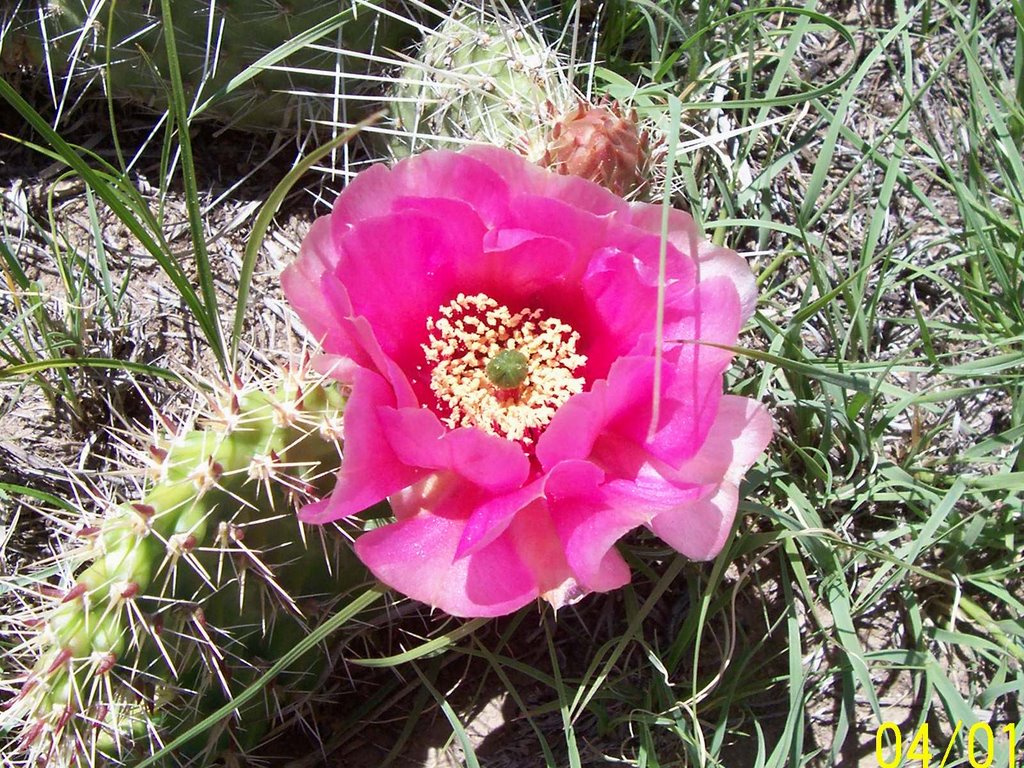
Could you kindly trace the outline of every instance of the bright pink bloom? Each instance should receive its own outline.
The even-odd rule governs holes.
[[[359,536],[355,551],[378,578],[399,591],[457,616],[506,615],[541,595],[558,608],[591,591],[607,591],[628,583],[631,574],[614,545],[623,535],[643,524],[690,559],[714,558],[729,536],[737,505],[737,484],[769,442],[773,424],[759,403],[722,393],[722,375],[732,355],[710,343],[731,346],[755,306],[755,282],[743,259],[699,238],[690,215],[669,211],[664,335],[656,423],[652,426],[656,366],[655,341],[661,206],[626,202],[591,182],[546,171],[503,149],[475,148],[458,153],[435,151],[364,171],[343,190],[331,214],[315,221],[297,260],[283,275],[284,291],[308,328],[323,342],[322,370],[352,387],[344,424],[344,459],[333,495],[300,511],[303,520],[319,523],[345,518],[387,497],[398,521]]]

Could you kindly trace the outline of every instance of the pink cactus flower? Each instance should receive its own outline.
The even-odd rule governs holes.
[[[322,371],[352,387],[344,424],[344,458],[332,495],[299,511],[303,521],[318,523],[339,520],[388,498],[397,521],[359,536],[356,553],[380,580],[406,595],[460,617],[505,615],[541,596],[558,608],[586,594],[619,588],[631,578],[615,542],[638,526],[646,526],[675,549],[696,561],[715,557],[731,533],[741,477],[762,452],[772,435],[772,422],[760,404],[723,393],[723,374],[732,356],[718,345],[731,345],[756,304],[755,282],[738,254],[700,239],[690,215],[669,210],[662,351],[656,356],[659,252],[662,227],[662,207],[625,201],[592,182],[543,170],[513,153],[492,147],[457,152],[435,151],[360,173],[340,195],[331,214],[316,221],[282,280],[286,295],[309,330],[323,341]]]

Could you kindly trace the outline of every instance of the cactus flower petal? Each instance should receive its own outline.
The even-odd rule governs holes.
[[[401,592],[457,616],[501,616],[541,596],[557,607],[629,582],[629,569],[615,546],[624,535],[644,525],[691,559],[713,559],[731,535],[741,478],[772,438],[772,423],[761,404],[721,392],[732,345],[757,300],[753,276],[740,256],[702,240],[690,216],[673,211],[668,218],[662,347],[656,355],[662,220],[660,207],[628,202],[591,182],[541,169],[509,151],[475,147],[462,152],[434,151],[361,173],[342,193],[332,213],[315,223],[295,263],[282,275],[285,292],[307,327],[323,341],[319,369],[352,387],[344,425],[344,459],[332,496],[299,512],[310,523],[341,519],[387,497],[397,521],[362,534],[355,551],[379,579]]]
[[[459,557],[458,549],[470,516],[489,496],[449,473],[440,473],[393,496],[391,501],[398,520],[394,524],[366,532],[356,541],[357,553],[378,578],[399,591],[458,616],[497,616],[511,612],[532,600],[548,588],[566,579],[568,570],[549,518],[540,510],[523,510],[504,533],[476,551]]]

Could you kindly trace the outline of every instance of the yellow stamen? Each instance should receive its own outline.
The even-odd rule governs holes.
[[[431,389],[449,414],[443,421],[451,428],[471,426],[508,439],[531,445],[537,432],[549,423],[558,409],[573,395],[583,390],[584,378],[575,373],[585,365],[587,358],[576,351],[580,336],[571,326],[538,310],[526,309],[514,312],[484,294],[469,296],[460,293],[454,300],[439,308],[439,317],[426,320],[429,342],[423,346],[427,361],[434,364],[430,379]],[[514,350],[526,358],[528,367],[519,385],[513,389],[499,389],[487,374],[488,363],[505,350]]]

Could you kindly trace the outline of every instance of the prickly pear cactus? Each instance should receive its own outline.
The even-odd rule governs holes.
[[[519,17],[505,15],[500,10],[461,6],[424,40],[389,95],[396,131],[390,146],[395,158],[438,146],[456,149],[466,143],[483,142],[517,150],[529,159],[562,174],[579,176],[598,183],[623,197],[659,192],[654,126],[640,118],[635,109],[627,109],[604,97],[588,103],[573,85],[568,66],[555,45],[547,43],[538,20],[529,18],[526,5]]]
[[[385,0],[324,3],[313,0],[173,0],[172,11],[178,52],[186,94],[202,93],[198,101],[217,95],[205,116],[245,129],[278,129],[295,124],[297,116],[314,119],[328,115],[332,100],[338,96],[355,96],[370,86],[365,78],[373,51],[399,48],[412,30],[405,3]],[[7,71],[16,66],[44,67],[59,80],[66,77],[72,92],[89,80],[104,80],[114,98],[126,99],[161,111],[167,107],[170,82],[159,0],[24,0],[5,37],[0,61]],[[302,46],[281,63],[226,91],[230,81],[266,54],[343,11],[350,14],[339,30],[318,41],[319,47]]]
[[[547,43],[536,24],[469,6],[452,14],[424,39],[414,60],[406,66],[389,98],[397,132],[390,148],[397,158],[438,146],[457,148],[470,142],[483,142],[516,149],[535,162],[543,158],[553,118],[578,100],[565,65],[554,47]]]
[[[345,538],[326,529],[304,530],[296,520],[294,506],[329,492],[340,459],[338,444],[344,398],[339,388],[293,372],[275,392],[237,386],[224,388],[205,418],[188,429],[175,430],[148,448],[150,481],[137,499],[111,508],[98,523],[78,531],[78,548],[57,558],[61,571],[77,574],[59,587],[43,586],[49,604],[34,603],[19,618],[24,643],[13,655],[30,658],[17,695],[2,714],[0,732],[21,730],[14,751],[25,765],[98,765],[110,760],[131,763],[216,710],[260,676],[367,577]],[[259,742],[277,716],[315,690],[330,667],[327,649],[316,648],[274,679],[273,689],[236,709],[235,714],[176,753],[176,761],[203,764],[224,750],[243,753]]]

